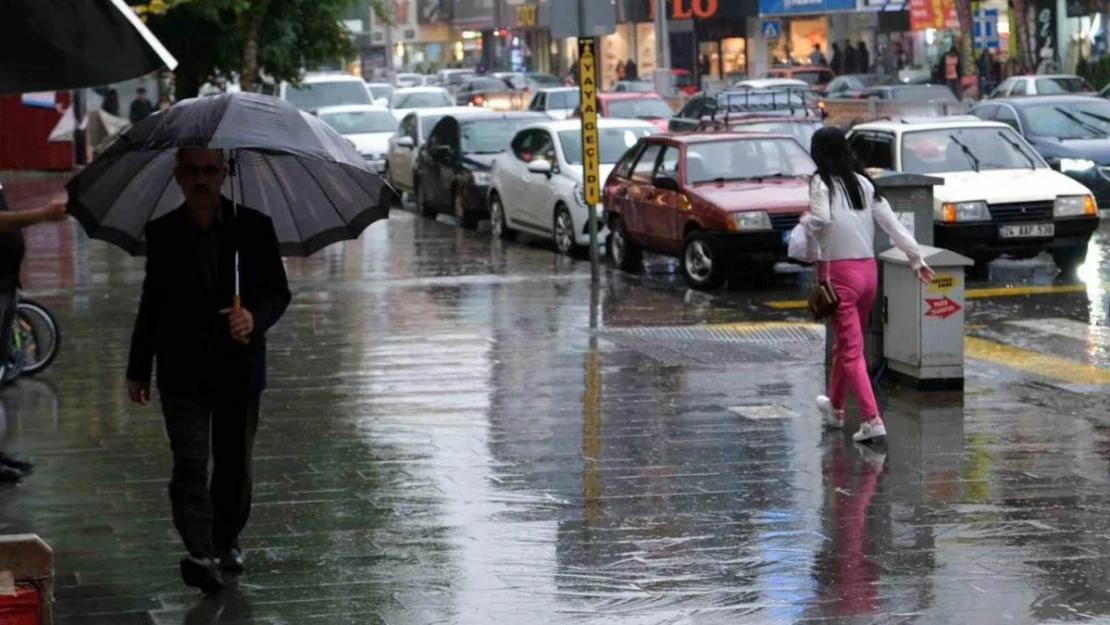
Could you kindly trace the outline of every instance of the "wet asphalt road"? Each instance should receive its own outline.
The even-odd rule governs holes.
[[[30,231],[27,291],[54,309],[65,332],[64,352],[44,378],[24,381],[1,394],[8,448],[39,461],[38,471],[21,486],[0,489],[0,532],[37,532],[56,549],[58,624],[237,623],[616,623],[1017,623],[1110,622],[1110,418],[1105,409],[1110,370],[1104,337],[1110,227],[1100,233],[1081,283],[1057,280],[1048,259],[995,265],[988,287],[1056,286],[1049,294],[992,296],[969,301],[969,334],[996,349],[968,362],[967,393],[920,394],[882,383],[878,391],[891,436],[885,455],[863,451],[839,434],[822,434],[810,404],[823,377],[821,333],[804,324],[776,326],[767,321],[805,322],[801,309],[767,305],[805,297],[806,277],[782,273],[773,285],[708,295],[688,291],[666,272],[633,278],[606,271],[600,290],[591,294],[588,264],[557,256],[542,243],[509,244],[400,212],[352,242],[288,264],[295,302],[272,336],[271,378],[256,449],[256,504],[244,542],[249,571],[222,597],[203,601],[181,585],[175,569],[180,553],[165,495],[170,458],[157,409],[128,406],[122,373],[143,264],[104,244],[87,240],[73,222]]]

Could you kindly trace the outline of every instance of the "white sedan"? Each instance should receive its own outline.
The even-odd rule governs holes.
[[[318,117],[346,138],[377,172],[384,173],[386,166],[386,157],[389,147],[389,140],[398,131],[398,123],[386,107],[366,105],[346,105],[320,108],[317,112]]]
[[[454,106],[455,101],[446,90],[440,87],[412,87],[398,89],[394,91],[391,97],[389,106],[398,121],[402,120],[407,114],[419,109],[436,108]]]
[[[516,134],[509,149],[494,161],[489,199],[491,223],[494,236],[505,240],[512,239],[518,231],[552,239],[560,253],[571,255],[589,244],[588,223],[590,209],[584,200],[581,131],[580,119],[536,123],[522,129]],[[652,123],[635,120],[602,119],[598,121],[600,174],[599,183],[604,182],[618,160],[642,137],[660,132]],[[601,217],[602,205],[598,204],[591,208]],[[603,228],[599,233],[599,239],[605,235]]]

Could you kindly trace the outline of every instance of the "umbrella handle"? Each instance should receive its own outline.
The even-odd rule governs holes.
[[[240,296],[237,294],[233,296],[232,308],[236,311],[240,310],[242,308]],[[250,341],[250,337],[242,337],[244,338],[234,339],[244,345],[248,345]]]

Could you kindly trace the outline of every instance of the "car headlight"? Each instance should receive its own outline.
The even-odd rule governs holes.
[[[1059,167],[1061,172],[1079,172],[1086,171],[1093,168],[1096,164],[1092,160],[1084,159],[1062,158],[1059,162]]]
[[[493,180],[490,172],[476,171],[473,174],[473,181],[475,186],[489,186]]]
[[[732,219],[733,230],[740,231],[748,231],[771,230],[772,226],[767,211],[748,211],[733,214]]]
[[[1063,196],[1056,199],[1054,205],[1054,217],[1072,217],[1086,215],[1093,215],[1097,214],[1097,206],[1093,196],[1087,195],[1082,196]]]
[[[584,191],[584,187],[580,184],[576,184],[573,192],[573,196],[580,206],[587,207],[588,205],[585,198]]]
[[[984,201],[972,201],[968,202],[946,203],[943,206],[944,220],[947,223],[973,221],[989,221],[991,217],[988,206]]]

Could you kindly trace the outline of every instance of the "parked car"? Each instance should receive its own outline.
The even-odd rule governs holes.
[[[361,78],[346,74],[309,74],[305,75],[300,85],[282,82],[277,96],[302,110],[312,112],[327,106],[352,105],[373,105],[373,99],[367,85]]]
[[[782,89],[767,89],[745,88],[714,92],[702,92],[689,99],[682,109],[672,117],[668,125],[670,132],[690,132],[706,121],[726,120],[736,114],[757,114],[775,116],[790,116],[803,115],[820,116],[816,94],[807,87],[794,87]]]
[[[527,107],[529,111],[545,113],[552,120],[565,120],[577,109],[580,103],[580,93],[578,87],[562,87],[560,88],[542,89],[533,93]]]
[[[553,239],[560,254],[572,255],[589,243],[588,226],[589,210],[601,211],[601,204],[589,208],[585,202],[583,183],[581,124],[577,119],[532,124],[520,130],[514,138],[509,151],[494,160],[489,201],[490,219],[494,236],[506,240],[514,238],[518,231]],[[605,180],[615,164],[639,139],[660,132],[655,126],[644,121],[600,119],[598,123],[598,153],[601,180]]]
[[[389,110],[385,107],[364,105],[347,105],[321,108],[317,112],[318,117],[350,141],[355,148],[379,174],[386,171],[386,155],[389,149],[389,140],[398,131],[398,123]]]
[[[366,86],[370,92],[374,105],[388,107],[391,97],[395,90],[393,86],[388,83],[380,82],[382,83],[367,83]]]
[[[662,97],[653,93],[598,93],[597,97],[599,106],[599,114],[603,117],[617,119],[639,119],[651,122],[661,130],[667,130],[670,119],[675,113]],[[579,118],[581,111],[579,107],[571,117]]]
[[[613,266],[628,271],[639,271],[643,251],[679,256],[682,276],[692,289],[713,289],[723,284],[736,264],[755,266],[772,273],[775,260],[786,260],[786,244],[790,232],[808,206],[809,180],[817,168],[805,150],[791,137],[777,134],[716,132],[681,135],[665,134],[647,138],[616,165],[604,188],[603,199],[610,233],[609,258]]]
[[[858,97],[862,99],[872,99],[899,102],[918,103],[941,102],[958,105],[959,101],[948,86],[927,84],[921,85],[894,85],[870,86],[860,91]]]
[[[434,78],[434,85],[442,87],[451,92],[464,82],[467,77],[477,73],[472,69],[444,69],[437,72]]]
[[[512,109],[522,98],[513,87],[511,83],[504,79],[488,76],[475,75],[471,77],[458,87],[455,97],[458,106],[484,107],[502,111]]]
[[[856,125],[849,133],[850,144],[864,167],[940,177],[945,183],[934,187],[934,245],[948,248],[975,259],[980,271],[992,260],[1004,254],[1027,258],[1048,250],[1062,271],[1071,271],[1086,259],[1089,238],[1098,226],[1097,205],[1091,192],[1078,181],[1053,170],[1025,139],[1006,124],[968,117],[905,122],[885,121]]]
[[[429,84],[434,77],[416,73],[398,73],[396,77],[396,83],[398,87],[403,88],[425,86],[433,86]]]
[[[765,74],[764,78],[784,78],[801,80],[818,91],[823,91],[837,75],[827,67],[816,65],[798,65],[796,66],[779,66],[773,67]]]
[[[613,83],[609,90],[610,93],[655,93],[655,88],[654,82],[647,80],[620,80]]]
[[[390,109],[399,121],[412,111],[420,109],[450,107],[456,104],[446,90],[440,87],[413,87],[409,88],[397,89],[393,94],[390,101]]]
[[[1024,76],[1013,76],[1005,79],[990,95],[990,99],[1025,96],[1092,93],[1096,91],[1085,79],[1076,75],[1028,75]]]
[[[1084,184],[1093,193],[1099,208],[1110,208],[1110,102],[1100,98],[1069,95],[987,100],[972,109],[972,114],[982,119],[1005,123],[1024,137],[1052,167]]]
[[[386,178],[398,193],[413,193],[415,189],[415,165],[418,155],[436,123],[445,116],[472,110],[465,107],[443,107],[437,108],[419,109],[408,114],[401,120],[398,130],[389,140],[386,158]]]
[[[826,124],[818,117],[808,116],[771,116],[756,114],[740,114],[729,118],[727,122],[721,120],[713,122],[704,122],[696,128],[694,132],[730,131],[735,132],[749,132],[779,134],[792,136],[806,151],[810,147],[813,135]]]
[[[698,90],[698,85],[693,74],[687,70],[683,69],[672,69],[672,73],[674,82],[674,86],[677,92],[687,96],[694,95]]]
[[[415,169],[416,203],[417,209],[423,216],[433,218],[440,213],[454,214],[459,226],[466,229],[474,229],[480,220],[488,217],[488,200],[493,160],[508,148],[517,131],[525,125],[547,119],[543,114],[531,112],[496,112],[478,108],[474,108],[448,115],[439,120],[429,135],[425,148],[418,157]]]
[[[892,79],[875,74],[852,74],[834,77],[826,86],[822,94],[829,98],[859,98],[863,90],[868,88],[882,85],[885,81],[892,81]]]
[[[563,81],[554,75],[544,73],[522,72],[494,72],[494,77],[506,80],[518,91],[527,92],[531,92],[545,88],[557,88],[565,86]]]

